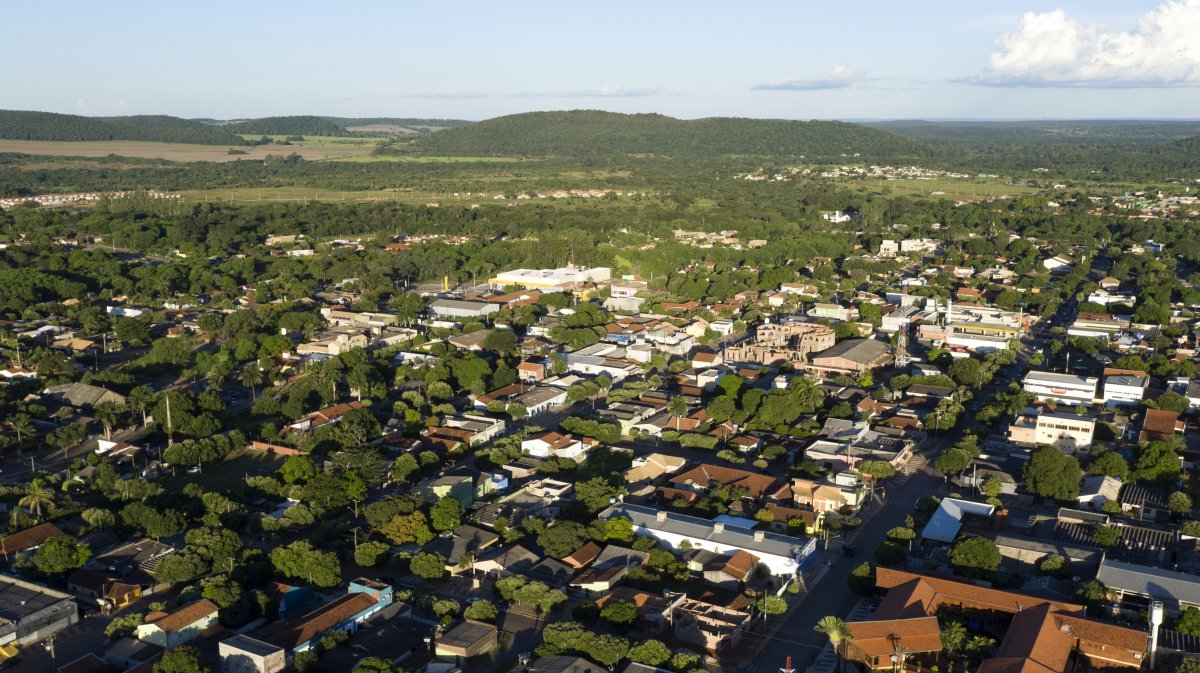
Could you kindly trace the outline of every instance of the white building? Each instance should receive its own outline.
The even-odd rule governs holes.
[[[221,661],[221,673],[277,673],[286,667],[286,654],[282,648],[250,637],[243,634],[239,634],[218,643],[218,651]]]
[[[490,285],[503,286],[515,286],[529,289],[550,290],[562,289],[566,285],[586,282],[597,283],[611,280],[611,269],[604,267],[587,268],[570,265],[566,267],[554,269],[518,269],[501,273],[489,280]]]
[[[1023,381],[1023,390],[1032,394],[1040,401],[1051,401],[1074,405],[1090,406],[1096,399],[1099,378],[1049,372],[1029,371]]]
[[[480,319],[500,310],[500,305],[496,303],[447,299],[438,299],[430,304],[429,310],[438,319]]]
[[[1110,339],[1119,337],[1126,327],[1126,323],[1114,317],[1091,314],[1086,314],[1078,317],[1067,329],[1067,334],[1071,336]]]
[[[1067,453],[1088,453],[1093,441],[1097,418],[1088,414],[1078,414],[1060,411],[1051,412],[1044,409],[1037,415],[1034,444],[1055,446]]]
[[[1107,370],[1104,378],[1102,398],[1105,405],[1109,407],[1136,407],[1141,403],[1149,383],[1149,375],[1144,372],[1121,370]]]
[[[1123,484],[1119,479],[1105,475],[1084,476],[1077,502],[1081,505],[1087,506],[1099,512],[1106,501],[1118,501],[1119,493]]]
[[[606,520],[614,516],[630,519],[633,523],[633,530],[636,535],[653,538],[672,549],[678,549],[683,540],[687,540],[693,549],[702,549],[724,555],[745,551],[757,557],[774,575],[783,576],[795,575],[801,562],[816,549],[816,539],[798,538],[761,530],[744,529],[709,520],[620,502],[601,513],[600,518]]]
[[[570,435],[565,435],[555,432],[549,432],[538,436],[526,439],[521,442],[522,451],[527,451],[531,456],[539,458],[567,458],[581,463],[586,457],[588,446],[582,441]]]

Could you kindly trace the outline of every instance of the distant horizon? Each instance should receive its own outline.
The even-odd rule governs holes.
[[[82,114],[72,111],[25,109],[27,110],[6,109],[19,112],[38,112],[78,116],[101,119],[117,119],[138,116],[168,116],[191,121],[211,120],[225,122],[238,122],[273,117],[298,117],[307,116],[325,118],[367,119],[381,118],[396,119],[437,119],[478,123],[501,117],[548,112],[596,111],[627,115],[648,114],[657,114],[682,121],[693,121],[716,118],[736,118],[769,121],[835,121],[860,124],[894,122],[971,123],[1072,122],[1157,122],[1200,123],[1200,117],[1158,117],[1144,116],[1110,117],[927,117],[920,116],[906,117],[794,117],[735,115],[706,115],[694,117],[683,117],[660,112],[627,112],[591,107],[534,109],[489,117],[472,119],[444,114],[412,115],[396,114],[371,114],[351,113],[325,114],[306,112],[227,117],[220,117],[204,115],[187,116],[158,112],[146,112],[115,114]]]
[[[783,0],[753,0],[734,6],[715,0],[669,0],[653,3],[613,0],[602,7],[534,0],[503,4],[467,0],[450,11],[439,5],[347,0],[335,7],[309,0],[162,5],[144,0],[115,0],[107,4],[65,0],[55,3],[18,3],[6,8],[9,25],[32,27],[7,34],[0,52],[18,66],[6,74],[4,107],[109,116],[153,113],[223,119],[279,116],[290,110],[327,110],[329,116],[349,117],[358,109],[398,109],[397,117],[484,120],[529,109],[600,108],[622,113],[657,112],[679,118],[1053,120],[1116,119],[1193,119],[1200,101],[1200,0],[1024,0],[1003,3],[919,2],[796,3]],[[53,49],[46,48],[46,30],[53,28]]]

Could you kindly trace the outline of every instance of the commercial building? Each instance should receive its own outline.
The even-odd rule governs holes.
[[[471,301],[439,298],[431,303],[429,307],[430,313],[439,320],[481,319],[488,315],[498,312],[501,308],[499,304],[480,301]]]
[[[641,536],[650,537],[676,550],[685,539],[692,547],[722,554],[731,554],[744,550],[759,558],[761,563],[774,575],[787,576],[795,574],[816,548],[816,540],[798,538],[771,532],[738,528],[700,518],[627,503],[618,503],[601,513],[600,518],[622,517],[632,520],[634,534]]]
[[[554,269],[518,269],[501,273],[489,280],[490,285],[503,287],[510,286],[547,291],[562,291],[572,284],[583,283],[598,283],[611,280],[611,269],[604,267],[587,268],[570,265],[566,267]]]
[[[791,363],[804,363],[809,354],[827,349],[833,346],[836,341],[835,331],[828,326],[812,323],[794,322],[764,324],[757,327],[753,341],[726,347],[723,357],[726,362],[743,362],[769,365]]]
[[[808,369],[820,375],[847,375],[854,376],[890,364],[892,360],[891,350],[888,344],[872,339],[847,339],[812,356]]]
[[[1200,608],[1200,577],[1193,575],[1106,558],[1100,565],[1097,577],[1117,598],[1122,608],[1139,612],[1147,609],[1151,601],[1161,601],[1167,614],[1178,615],[1188,608]]]
[[[1023,380],[1023,390],[1033,395],[1040,401],[1051,401],[1074,405],[1090,406],[1096,400],[1099,378],[1039,371],[1030,371]]]
[[[1069,454],[1088,453],[1093,442],[1097,418],[1090,414],[1079,414],[1069,411],[1055,411],[1045,408],[1038,410],[1026,409],[1009,428],[1009,440],[1017,444],[1029,446],[1038,445],[1054,445]]]
[[[22,646],[37,642],[50,637],[79,621],[77,606],[71,595],[34,584],[6,575],[0,575],[0,647],[15,645]]]
[[[221,673],[277,673],[286,667],[286,656],[283,648],[240,634],[218,643],[218,651],[221,662]]]
[[[1080,314],[1067,330],[1067,334],[1071,336],[1109,339],[1118,338],[1128,324],[1115,317],[1104,314]]]
[[[1104,404],[1109,407],[1136,407],[1141,403],[1149,384],[1149,373],[1139,371],[1108,368],[1104,370],[1104,377],[1102,397]]]

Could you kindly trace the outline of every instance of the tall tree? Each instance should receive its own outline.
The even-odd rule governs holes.
[[[847,624],[839,617],[829,615],[820,619],[814,628],[814,630],[826,636],[830,641],[839,656],[841,671],[845,672],[845,645],[852,638],[852,634]]]

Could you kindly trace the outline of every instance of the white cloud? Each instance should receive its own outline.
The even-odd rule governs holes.
[[[765,83],[752,86],[751,90],[811,91],[848,88],[853,83],[861,78],[860,74],[848,68],[842,64],[837,64],[829,75],[815,78],[803,78],[795,77],[778,80],[772,80]]]
[[[997,50],[990,55],[990,68],[967,81],[977,85],[1067,87],[1076,86],[1111,87],[1146,87],[1200,85],[1200,0],[1170,0],[1141,16],[1135,29],[1129,32],[1113,31],[1096,24],[1086,24],[1070,18],[1060,9],[1042,13],[1028,12],[1023,15],[1016,31],[1002,35],[996,42]]]

